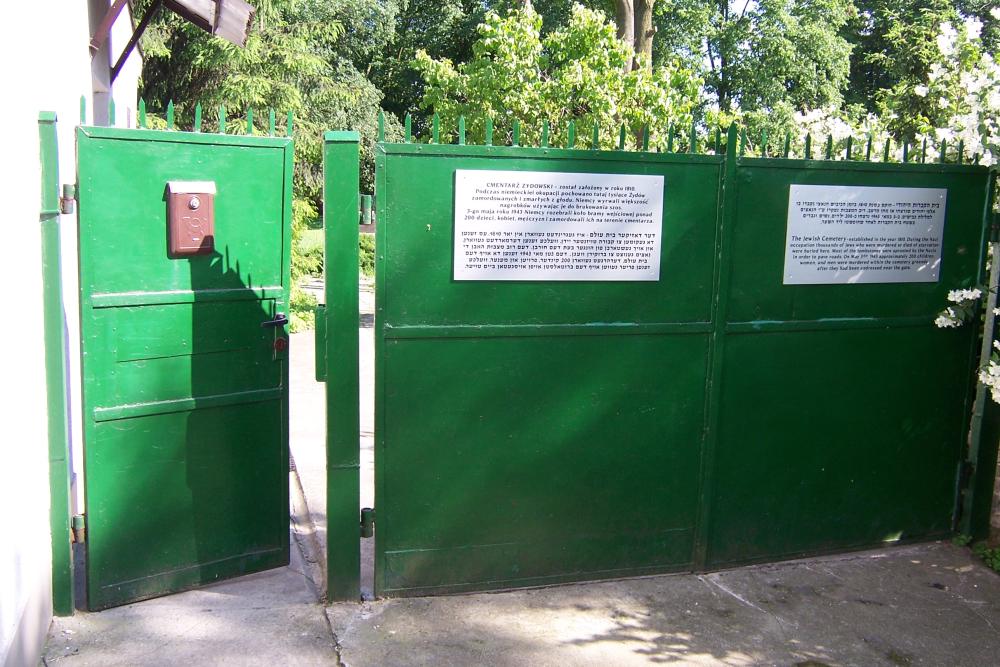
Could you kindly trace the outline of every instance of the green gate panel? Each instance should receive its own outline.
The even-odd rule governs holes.
[[[689,565],[694,529],[708,338],[698,334],[683,336],[623,335],[393,340],[386,345],[385,412],[393,417],[386,427],[379,465],[379,484],[388,506],[376,501],[382,594],[439,587],[486,587],[665,570]]]
[[[95,610],[285,564],[288,560],[287,327],[262,325],[288,310],[292,140],[286,138],[229,136],[80,127],[77,135],[85,489],[86,493],[88,607]],[[177,181],[211,181],[216,184],[214,249],[210,254],[173,258],[168,255],[166,183]]]
[[[932,539],[949,534],[955,505],[955,479],[969,413],[962,398],[969,393],[969,332],[958,334],[961,345],[948,338],[954,332],[925,327],[773,332],[731,335],[727,342],[712,513],[708,567],[872,546],[904,539]]]
[[[681,156],[515,148],[381,144],[377,158],[376,433],[376,593],[382,596],[483,589],[690,569],[696,524],[715,272],[721,158],[710,156]],[[660,282],[459,282],[452,280],[454,174],[457,168],[665,175],[666,189]]]
[[[980,167],[949,165],[886,165],[882,164],[746,159],[737,170],[736,215],[726,253],[731,265],[727,319],[731,322],[772,321],[776,322],[805,321],[836,318],[917,318],[922,325],[929,325],[945,304],[948,290],[977,284],[986,240],[984,221],[986,170]],[[937,282],[884,284],[782,285],[789,189],[790,184],[946,188],[947,196],[940,278]]]
[[[377,302],[386,328],[462,325],[558,325],[618,322],[649,325],[685,322],[706,322],[711,319],[720,159],[710,156],[683,156],[585,151],[413,145],[384,145],[379,164],[378,221],[389,231],[379,236],[380,250],[391,258],[383,264],[383,298]],[[556,282],[533,282],[452,281],[454,173],[458,169],[481,169],[658,175],[666,176],[662,215],[671,222],[663,231],[659,282],[589,282],[576,285]]]
[[[975,329],[939,330],[932,324],[950,289],[979,284],[986,238],[983,221],[986,204],[985,170],[977,167],[937,165],[894,165],[747,159],[736,168],[735,215],[723,248],[730,278],[724,322],[718,422],[712,426],[717,436],[706,515],[707,551],[706,568],[944,536],[953,529],[958,465],[964,454],[974,389]],[[927,283],[808,285],[782,285],[789,185],[806,184],[947,188],[947,198],[940,281]]]

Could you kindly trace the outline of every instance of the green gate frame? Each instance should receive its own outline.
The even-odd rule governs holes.
[[[58,616],[72,615],[75,607],[73,579],[70,485],[69,433],[67,347],[61,271],[60,208],[58,150],[55,112],[40,112],[38,121],[41,167],[41,204],[40,217],[43,276],[44,321],[48,440],[50,487],[50,522],[52,565],[52,593],[53,611]]]
[[[325,132],[323,139],[325,256],[324,261],[325,305],[316,310],[316,344],[317,380],[326,382],[327,538],[327,601],[357,601],[360,597],[360,523],[359,519],[360,473],[359,443],[360,439],[358,297],[359,146],[360,136],[356,131]]]
[[[930,324],[950,289],[980,284],[996,175],[975,164],[923,163],[887,164],[852,159],[834,161],[829,145],[824,159],[756,157],[746,157],[735,125],[716,155],[642,153],[516,146],[495,146],[466,146],[460,124],[458,145],[379,142],[376,151],[377,246],[376,263],[376,594],[406,595],[488,589],[679,570],[700,570],[952,535],[960,518],[980,534],[988,478],[995,466],[996,446],[979,447],[971,511],[959,518],[970,411],[974,403],[978,337],[972,327],[944,332]],[[619,544],[623,534],[593,536],[582,548],[557,543],[528,554],[515,538],[541,539],[575,517],[566,506],[510,509],[521,525],[487,545],[488,522],[497,516],[485,503],[464,507],[445,492],[463,493],[443,483],[498,464],[502,431],[491,434],[478,426],[496,421],[499,409],[484,403],[476,413],[449,410],[448,398],[435,395],[429,374],[444,382],[440,392],[459,391],[460,366],[474,357],[461,347],[479,346],[484,367],[495,377],[506,368],[497,340],[579,342],[618,335],[639,346],[620,361],[635,364],[655,337],[705,340],[704,416],[697,456],[697,497],[688,558],[667,562],[655,556],[668,548],[669,524],[652,520],[658,506],[594,508],[589,484],[604,478],[613,487],[621,468],[596,477],[572,459],[565,464],[578,481],[570,504],[579,512],[608,512],[596,525],[638,524],[637,543]],[[590,298],[579,293],[581,283],[456,282],[451,277],[452,177],[456,168],[639,173],[660,173],[657,169],[702,170],[701,190],[669,189],[668,196],[711,196],[715,211],[709,284],[694,285],[710,298],[707,318],[692,306],[683,318],[643,320],[652,310],[642,297],[617,317],[601,319],[598,301],[621,288],[589,282]],[[774,213],[790,182],[949,188],[941,280],[935,283],[802,286],[783,286],[780,277],[786,211]],[[773,359],[787,358],[801,369],[823,354],[857,350],[855,358],[811,370],[839,390],[851,389],[842,366],[875,364],[882,374],[906,368],[895,353],[902,342],[921,359],[923,375],[943,385],[931,400],[897,382],[895,402],[880,405],[891,417],[860,414],[856,430],[816,421],[834,416],[793,382],[796,367],[777,373],[775,385],[798,389],[791,406],[801,418],[770,435],[781,442],[765,453],[795,462],[799,479],[768,469],[773,460],[740,452],[740,439],[750,432],[762,439],[759,405],[740,411],[740,400],[773,371]],[[497,503],[538,497],[534,466],[552,464],[523,458],[522,475],[489,490]],[[809,442],[822,442],[838,429],[859,439],[843,451],[828,447],[809,459]],[[566,407],[550,426],[555,429],[579,428]],[[880,428],[884,451],[864,449],[871,428]],[[803,508],[793,490],[807,484],[817,493]],[[765,526],[746,522],[776,515],[776,532],[761,534]],[[869,405],[878,394],[862,384],[857,392]],[[479,439],[472,443],[460,435],[475,424]],[[882,477],[854,479],[872,465]],[[902,417],[908,408],[926,420],[918,424]],[[424,349],[406,354],[397,351],[422,340]],[[642,437],[663,439],[655,424]],[[530,307],[531,300],[546,299],[548,310]],[[595,402],[610,388],[595,383]],[[636,285],[635,293],[651,297],[651,287]],[[825,501],[833,508],[815,525]],[[696,347],[674,353],[672,365]],[[892,465],[905,452],[907,469]],[[753,479],[741,488],[732,486],[745,475]],[[772,217],[753,220],[758,208]],[[862,490],[836,497],[851,485]],[[693,212],[695,201],[676,204]],[[473,448],[488,452],[477,462]]]

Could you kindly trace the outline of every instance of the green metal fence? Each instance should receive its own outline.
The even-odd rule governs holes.
[[[507,136],[514,146],[486,145],[465,145],[464,122],[457,128],[457,145],[442,145],[436,118],[429,143],[403,142],[378,144],[376,170],[376,594],[389,595],[488,589],[671,571],[695,570],[946,536],[955,525],[978,361],[974,328],[942,330],[932,324],[950,289],[981,284],[993,182],[988,169],[964,162],[962,151],[939,147],[938,162],[928,162],[928,146],[904,150],[904,163],[873,162],[870,139],[836,157],[831,139],[818,160],[808,137],[803,159],[793,158],[790,137],[775,151],[761,140],[756,152],[780,157],[746,157],[748,142],[735,128],[706,142],[709,154],[699,153],[698,136],[687,139],[685,153],[665,152],[647,152],[648,132],[638,133],[638,151],[575,149],[575,127],[567,128],[568,147],[550,147],[544,130],[540,147],[519,147],[516,122]],[[455,280],[457,170],[654,176],[664,178],[658,279],[639,281]],[[947,200],[937,279],[922,282],[788,285],[783,272],[791,185],[944,189]],[[977,462],[988,475],[992,461]]]

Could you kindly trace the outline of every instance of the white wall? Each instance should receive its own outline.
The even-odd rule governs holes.
[[[135,127],[137,123],[137,96],[138,80],[141,73],[141,59],[138,47],[133,51],[112,86],[110,82],[110,70],[133,32],[133,21],[127,6],[112,27],[111,34],[92,59],[87,48],[87,59],[84,64],[89,73],[87,81],[76,95],[87,95],[86,125],[108,125],[108,100],[113,94],[116,108],[115,127]],[[81,383],[80,366],[78,290],[77,240],[75,216],[69,216],[70,223],[62,226],[63,291],[65,299],[72,301],[66,309],[69,352],[68,372],[72,390],[68,407],[71,414],[71,496],[74,514],[82,513],[84,509],[81,397],[79,389]],[[62,183],[75,182],[74,140],[70,126],[78,124],[80,118],[78,98],[71,115],[66,116],[61,128],[60,145],[66,148],[60,154]],[[90,10],[88,21],[85,16],[87,34],[86,44],[101,22],[105,10],[114,0],[87,0]]]
[[[6,97],[0,108],[0,125],[6,129],[0,169],[3,200],[3,242],[0,246],[0,283],[6,286],[8,296],[2,310],[6,320],[0,328],[0,344],[5,357],[0,403],[3,433],[0,437],[0,666],[36,665],[51,617],[51,552],[49,528],[49,488],[42,299],[42,275],[39,218],[40,176],[37,119],[39,111],[56,111],[59,121],[60,182],[75,183],[74,127],[79,119],[79,97],[84,94],[92,108],[93,91],[89,48],[90,26],[87,3],[61,0],[34,0],[5,5],[7,31],[0,43],[0,62],[5,63],[0,79]],[[75,274],[75,235],[67,234],[63,248],[64,274],[71,279],[65,289],[65,309],[72,323],[77,321]],[[134,100],[136,64],[117,84]],[[63,232],[75,231],[75,216],[62,216]],[[126,11],[118,22],[130,30],[130,20]]]

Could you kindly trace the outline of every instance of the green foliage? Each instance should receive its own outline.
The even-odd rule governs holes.
[[[654,21],[657,31],[654,47],[654,62],[679,58],[704,76],[706,110],[710,125],[716,121],[715,113],[747,125],[751,135],[759,135],[765,128],[774,137],[794,128],[793,114],[807,110],[840,106],[849,71],[851,47],[844,34],[845,23],[855,13],[852,0],[760,0],[754,3],[711,0],[658,0],[654,5]]]
[[[308,200],[318,211],[322,204],[322,133],[330,129],[357,129],[362,135],[362,154],[366,164],[359,187],[370,192],[373,186],[373,149],[382,94],[354,65],[354,58],[361,60],[382,49],[396,15],[374,0],[273,0],[261,6],[244,50],[211,36],[169,12],[161,11],[143,38],[144,61],[141,92],[152,115],[162,114],[170,100],[174,101],[178,128],[191,127],[196,102],[202,104],[205,130],[215,130],[219,106],[225,106],[228,132],[246,133],[245,113],[248,108],[256,110],[254,126],[259,134],[266,131],[268,107],[278,110],[283,126],[284,114],[292,111],[295,121],[295,197]],[[390,118],[387,134],[392,137],[400,136],[399,124]]]
[[[852,97],[873,111],[891,117],[891,128],[897,136],[913,139],[920,128],[930,123],[931,119],[940,115],[927,100],[913,93],[915,86],[924,82],[930,66],[941,57],[935,42],[942,23],[959,19],[953,3],[948,0],[929,0],[913,3],[896,0],[859,0],[859,19],[868,25],[861,25],[859,45],[861,49],[852,66]]]
[[[292,231],[291,276],[293,285],[297,284],[300,279],[307,275],[317,275],[322,273],[322,250],[321,248],[318,263],[313,253],[303,252],[302,243],[302,236],[317,216],[316,210],[308,200],[302,199],[293,199]]]
[[[297,273],[299,278],[307,276],[319,277],[323,277],[324,259],[324,250],[322,246],[308,246],[304,247],[300,242],[293,253],[292,261],[293,273]]]
[[[293,333],[314,329],[315,325],[315,309],[317,302],[315,298],[297,286],[293,286],[290,297],[290,330]]]
[[[952,542],[954,545],[962,547],[963,546],[968,546],[972,541],[972,537],[967,534],[960,534],[953,537]]]
[[[945,119],[933,100],[915,93],[916,86],[927,83],[927,75],[933,65],[942,59],[937,40],[943,24],[958,25],[966,18],[975,18],[982,23],[982,45],[985,52],[994,53],[1000,37],[1000,18],[996,13],[996,2],[981,0],[854,0],[859,11],[848,27],[855,46],[847,95],[848,101],[864,105],[869,111],[883,114],[889,119],[891,128],[896,136],[912,138],[929,126],[942,127]]]
[[[980,542],[972,547],[973,553],[984,562],[985,565],[996,572],[1000,573],[1000,547],[990,547],[984,542]]]
[[[403,0],[396,16],[395,30],[391,41],[371,63],[368,72],[372,81],[385,95],[384,108],[401,119],[407,112],[417,111],[424,94],[424,79],[413,63],[419,50],[425,51],[431,58],[462,62],[470,59],[477,26],[483,21],[488,4],[477,0],[438,0],[434,2],[423,2],[419,0]]]
[[[587,140],[595,123],[603,130],[601,145],[609,149],[617,144],[619,127],[625,125],[630,136],[636,137],[646,125],[653,136],[664,142],[671,121],[682,127],[689,125],[698,99],[699,81],[690,70],[675,63],[624,71],[632,49],[616,39],[615,27],[604,14],[575,5],[567,25],[541,37],[542,18],[531,10],[515,10],[503,17],[491,11],[480,28],[471,60],[456,67],[449,59],[436,60],[424,51],[419,51],[414,64],[427,82],[422,105],[440,115],[446,136],[453,136],[460,116],[467,116],[467,140],[481,143],[485,137],[485,118],[492,118],[495,125],[494,143],[510,142],[515,118],[521,123],[521,144],[538,144],[544,120],[550,121],[550,143],[565,146],[569,121],[575,120],[581,143]]]
[[[982,155],[981,164],[988,166],[995,164],[1000,156],[1000,65],[983,49],[981,37],[982,23],[975,19],[969,19],[956,26],[948,22],[943,22],[933,45],[938,55],[925,74],[925,79],[908,90],[893,89],[886,97],[886,106],[899,121],[907,120],[919,139],[934,132],[932,139],[949,141],[954,147],[960,140],[969,152]],[[908,101],[909,96],[914,96],[926,102],[927,114],[916,113]]]
[[[364,234],[359,234],[359,261],[360,273],[365,276],[370,278],[374,276],[375,270],[375,235],[362,233]]]
[[[851,102],[863,105],[871,113],[882,111],[880,105],[886,92],[896,87],[913,89],[937,55],[934,44],[940,22],[957,18],[953,3],[946,0],[854,0],[858,10],[847,26],[853,38],[854,50],[851,60],[851,69],[847,99]],[[916,98],[910,101],[920,103]]]

